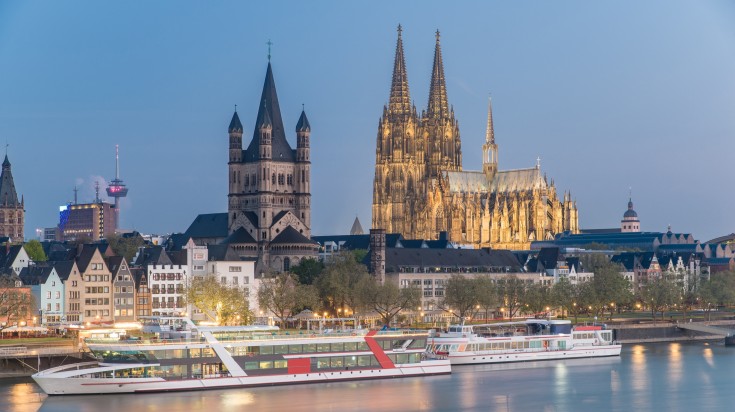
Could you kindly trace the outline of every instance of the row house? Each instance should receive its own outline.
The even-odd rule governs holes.
[[[113,256],[106,259],[105,260],[112,275],[113,291],[112,295],[113,307],[113,317],[115,322],[133,322],[136,318],[135,303],[135,283],[129,267],[124,257],[120,256]]]
[[[152,316],[177,316],[186,312],[185,297],[185,289],[187,282],[187,268],[186,261],[181,260],[179,254],[174,253],[170,255],[160,245],[140,250],[135,260],[135,266],[145,268],[151,297]]]
[[[0,269],[5,270],[3,271],[12,269],[12,271],[15,275],[19,275],[22,269],[29,266],[31,262],[31,260],[23,245],[11,245],[7,242],[4,247],[0,247]]]
[[[81,272],[79,270],[76,261],[72,260],[67,260],[63,261],[49,262],[47,263],[53,266],[64,285],[63,290],[64,299],[63,312],[60,321],[63,325],[66,323],[80,325],[84,320],[84,283]]]
[[[76,260],[79,271],[81,272],[84,284],[83,301],[83,313],[85,322],[101,324],[104,323],[113,323],[112,294],[113,283],[112,282],[112,275],[97,245],[84,245]]]
[[[152,302],[148,279],[148,276],[146,268],[130,268],[134,283],[135,291],[135,315],[136,319],[148,316],[152,316]]]
[[[19,276],[24,286],[30,287],[31,293],[33,297],[33,323],[48,326],[55,326],[61,323],[64,312],[64,285],[56,270],[53,266],[30,266],[22,269]]]

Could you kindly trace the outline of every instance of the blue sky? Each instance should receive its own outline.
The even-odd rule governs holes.
[[[267,62],[267,40],[273,40],[272,62],[286,129],[294,129],[303,102],[312,127],[313,234],[346,234],[357,215],[366,229],[370,226],[375,143],[378,119],[388,98],[398,22],[402,24],[411,96],[419,110],[426,107],[436,28],[440,29],[449,100],[460,123],[465,170],[480,169],[488,93],[492,94],[500,169],[531,167],[540,155],[543,169],[562,192],[569,189],[578,202],[581,228],[618,226],[626,205],[630,186],[643,230],[663,232],[670,223],[674,231],[692,233],[702,241],[734,231],[732,176],[735,150],[735,4],[727,1],[666,1],[469,2],[342,2],[139,1],[119,2],[73,1],[0,1],[0,143],[7,141],[17,189],[26,199],[26,238],[58,222],[58,206],[73,199],[73,186],[80,186],[79,201],[94,199],[93,180],[114,178],[114,145],[120,144],[121,176],[131,190],[123,203],[122,226],[148,233],[183,232],[197,214],[227,211],[227,130],[235,103],[246,130],[252,130]],[[295,147],[295,134],[287,136]]]

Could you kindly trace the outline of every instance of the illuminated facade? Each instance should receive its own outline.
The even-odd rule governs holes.
[[[389,103],[383,109],[378,128],[373,192],[372,227],[385,229],[387,233],[401,233],[407,239],[437,239],[440,232],[446,232],[452,242],[499,249],[528,249],[533,240],[552,239],[555,234],[566,231],[578,233],[578,214],[576,204],[568,193],[558,196],[553,180],[549,183],[538,162],[534,168],[498,171],[498,147],[495,141],[491,106],[489,104],[485,142],[482,147],[483,169],[478,171],[463,171],[459,124],[448,101],[438,30],[436,36],[434,59],[427,110],[418,113],[410,98],[400,25],[399,27]]]
[[[60,207],[60,215],[59,232],[61,237],[60,241],[74,240],[81,238],[88,238],[95,241],[115,233],[116,211],[113,204],[102,202],[95,202],[86,204],[70,204]]]

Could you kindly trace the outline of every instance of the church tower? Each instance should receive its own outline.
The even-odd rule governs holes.
[[[420,123],[415,106],[411,104],[402,38],[402,29],[399,25],[389,103],[383,109],[383,114],[379,121],[376,150],[376,159],[373,192],[373,214],[372,228],[384,228],[389,233],[414,233],[416,219],[409,219],[423,203],[422,193],[426,192],[424,155],[425,151],[424,140],[421,135]]]
[[[0,175],[0,236],[5,236],[9,237],[14,241],[22,241],[24,238],[24,201],[23,197],[19,202],[17,195],[11,170],[11,165],[6,154],[5,158],[2,164],[2,171]]]
[[[306,257],[316,257],[318,246],[310,240],[310,134],[311,130],[309,122],[303,109],[295,129],[297,148],[293,150],[286,138],[271,64],[269,60],[251,141],[244,151],[242,145],[243,126],[236,111],[233,115],[228,129],[229,141],[229,176],[228,225],[229,237],[224,241],[246,258],[257,258],[256,271],[260,273],[270,269],[280,272],[288,269]]]
[[[450,112],[448,101],[440,42],[440,34],[437,29],[434,56],[427,111],[422,113],[422,123],[427,141],[427,158],[429,165],[429,178],[437,178],[441,171],[460,171],[462,163],[461,144],[458,123],[455,118],[453,108]]]
[[[633,208],[632,196],[630,199],[629,197],[628,207],[624,214],[623,218],[621,222],[621,232],[625,233],[630,232],[640,232],[640,222],[637,213]]]

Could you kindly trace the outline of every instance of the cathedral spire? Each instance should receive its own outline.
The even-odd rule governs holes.
[[[492,100],[490,96],[488,99],[487,129],[486,127],[486,144],[494,144],[495,142],[494,135],[494,131],[492,111]]]
[[[394,113],[411,114],[411,105],[404,54],[402,40],[402,28],[400,24],[397,29],[398,34],[395,57],[394,67],[390,95],[389,110]]]
[[[429,118],[444,118],[449,115],[448,102],[441,50],[440,41],[440,33],[438,29],[436,32],[436,40],[434,58],[431,81],[427,114]]]

